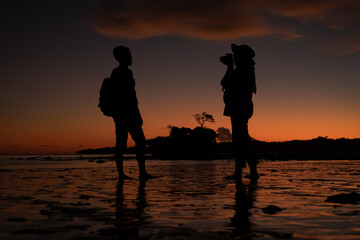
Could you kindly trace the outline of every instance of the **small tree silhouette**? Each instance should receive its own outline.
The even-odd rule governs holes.
[[[193,116],[198,123],[199,123],[201,128],[205,128],[204,127],[205,122],[209,122],[211,123],[215,122],[215,121],[212,115],[205,113],[207,112],[202,112],[201,114],[197,114],[193,115]]]
[[[232,140],[232,136],[231,131],[227,128],[223,127],[219,127],[217,130],[217,137],[219,141],[223,142],[227,142]]]

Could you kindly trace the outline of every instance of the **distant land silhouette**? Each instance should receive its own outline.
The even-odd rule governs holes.
[[[151,154],[151,158],[156,159],[222,159],[233,158],[233,153],[232,142],[222,142],[216,143],[213,130],[205,128],[201,131],[200,127],[194,129],[173,127],[174,131],[170,131],[170,135],[166,137],[159,137],[147,140],[146,154]],[[266,142],[253,139],[253,144],[257,151],[257,155],[259,159],[274,160],[341,160],[356,160],[360,159],[360,138],[350,139],[345,138],[333,139],[325,137],[319,137],[309,140],[295,140],[279,142]],[[81,150],[76,152],[76,154],[114,154],[115,150],[110,146],[105,148]],[[130,147],[124,152],[128,154],[135,154],[135,147]],[[206,133],[201,136],[201,132]]]
[[[170,134],[168,137],[157,137],[153,139],[148,140],[147,143],[149,147],[150,152],[154,158],[167,159],[207,159],[212,158],[217,154],[216,132],[212,129],[201,127],[197,127],[193,129],[183,127],[181,128],[175,127],[171,127]]]

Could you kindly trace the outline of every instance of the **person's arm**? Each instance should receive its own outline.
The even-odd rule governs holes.
[[[224,91],[229,85],[231,81],[231,77],[233,73],[234,69],[233,64],[229,64],[228,66],[227,64],[227,69],[225,74],[221,81],[222,90]]]

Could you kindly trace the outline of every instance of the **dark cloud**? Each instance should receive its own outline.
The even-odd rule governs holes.
[[[360,16],[358,13],[360,9],[360,2],[357,0],[329,0],[325,1],[315,0],[298,0],[288,1],[278,0],[270,9],[270,11],[281,16],[294,18],[300,20],[304,22],[320,22],[332,28],[341,28],[353,23],[355,23],[360,20]]]
[[[360,21],[360,1],[356,0],[329,0],[327,1],[299,0],[293,1],[278,1],[278,4],[272,8],[273,12],[282,16],[294,18],[299,20],[305,24],[308,24],[313,22],[322,24],[326,26],[330,29],[332,29],[332,33],[335,37],[331,39],[327,39],[319,49],[324,53],[337,54],[350,54],[360,51],[360,27],[359,29]]]
[[[169,34],[173,35],[194,37],[204,39],[225,39],[271,35],[275,35],[280,38],[289,39],[293,39],[300,36],[294,30],[280,26],[272,25],[261,13],[262,9],[262,5],[267,5],[265,1],[260,1],[216,0],[195,0],[191,1],[187,0],[178,1],[160,0],[156,1],[144,0],[134,0],[132,1],[106,1],[99,5],[94,14],[93,24],[97,31],[102,34],[115,37],[123,37],[133,39],[144,38]]]
[[[126,1],[102,1],[94,11],[93,25],[98,32],[108,36],[133,39],[139,39],[154,36],[170,35],[183,36],[212,40],[225,39],[236,39],[246,37],[268,36],[285,40],[292,40],[302,37],[299,27],[315,22],[322,24],[333,31],[344,30],[353,32],[351,38],[359,32],[358,27],[360,19],[360,0],[330,0],[326,1],[320,0],[254,0],[250,1],[232,0],[185,0],[179,1],[159,0],[155,1],[147,0],[128,0]],[[353,45],[352,50],[357,48]]]

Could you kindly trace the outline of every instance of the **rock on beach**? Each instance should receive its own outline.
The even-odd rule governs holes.
[[[360,202],[360,194],[353,192],[349,193],[344,193],[331,196],[328,196],[326,200],[324,201],[329,202],[337,203],[350,204],[354,204]]]

